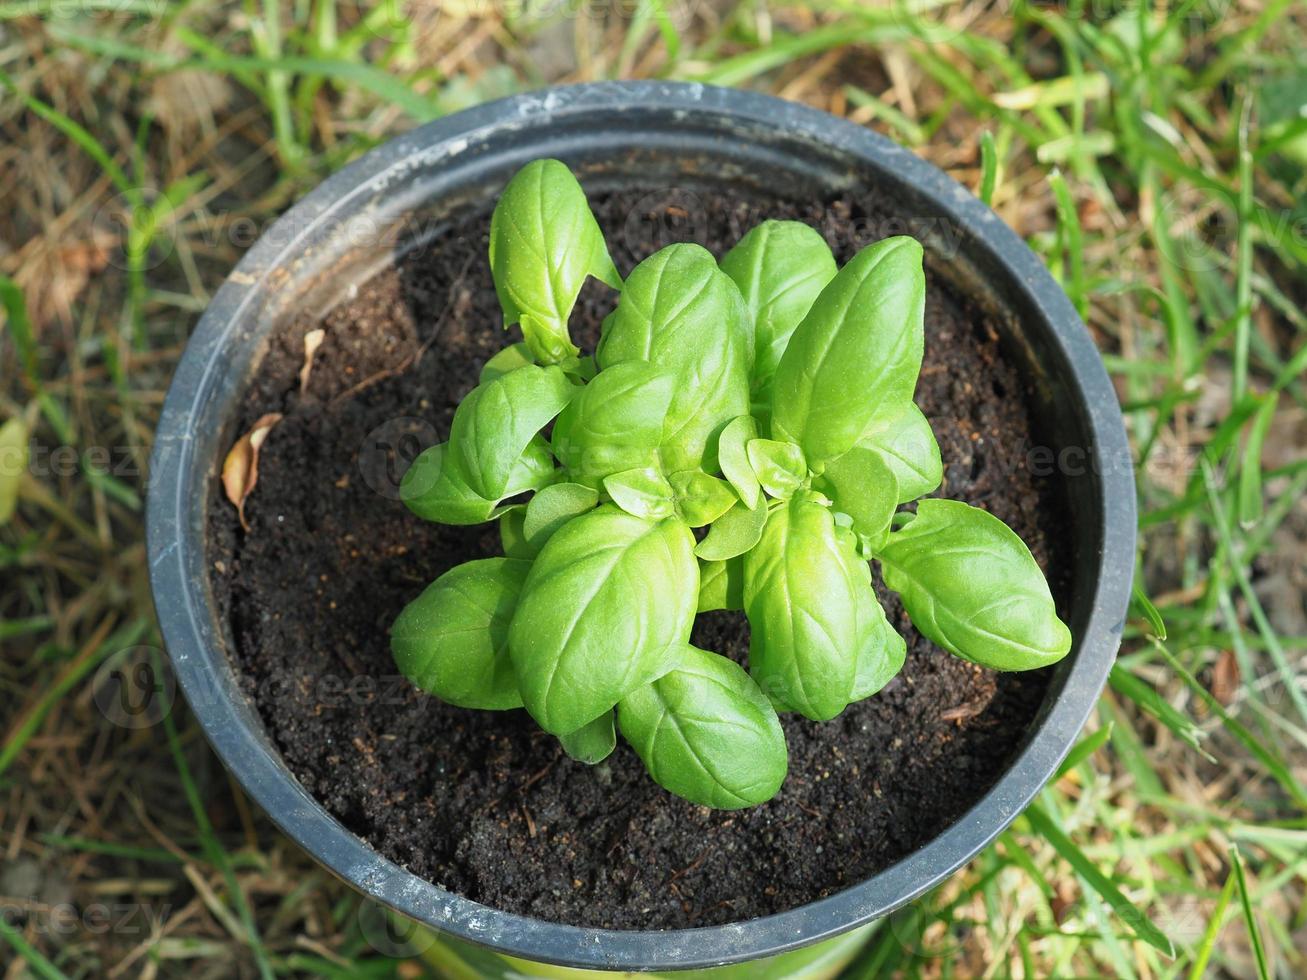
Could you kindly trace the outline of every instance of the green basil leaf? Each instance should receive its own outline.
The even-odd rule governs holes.
[[[713,523],[737,502],[738,498],[727,482],[698,470],[691,470],[672,473],[668,480],[675,496],[676,512],[686,524],[693,528]]]
[[[902,669],[906,658],[906,642],[890,624],[875,592],[868,562],[859,556],[859,542],[852,533],[837,530],[842,555],[857,583],[855,608],[859,640],[857,649],[854,682],[849,702],[865,699],[878,692]]]
[[[505,347],[486,361],[482,368],[478,383],[483,385],[525,366],[536,363],[526,343],[519,342]]]
[[[570,338],[567,323],[585,279],[592,275],[616,289],[622,288],[622,281],[609,255],[600,230],[581,187],[564,163],[546,159],[527,164],[512,178],[500,198],[491,218],[489,258],[496,290],[504,313],[505,327],[519,322],[527,345],[540,363],[555,364],[578,353]]]
[[[400,497],[409,509],[423,519],[450,525],[473,525],[493,519],[503,513],[498,500],[488,500],[471,489],[455,454],[449,452],[447,442],[426,449],[417,457],[401,479]],[[546,486],[555,480],[557,472],[547,446],[539,437],[535,437],[510,472],[504,497]]]
[[[656,782],[673,793],[699,805],[723,809],[737,809],[762,803],[776,794],[784,780],[789,762],[784,734],[774,709],[749,676],[733,660],[687,645],[681,651],[676,667],[660,678],[629,693],[617,706],[620,729]]]
[[[958,657],[998,670],[1027,670],[1059,661],[1069,650],[1073,639],[1067,626],[1058,618],[1049,587],[1036,561],[1018,535],[992,514],[957,501],[930,498],[920,501],[915,519],[892,534],[878,553],[887,586],[899,593],[910,618],[923,635]]]
[[[755,393],[765,395],[769,391],[773,375],[792,334],[826,284],[836,275],[838,267],[829,247],[818,231],[801,222],[768,220],[752,229],[721,261],[721,268],[738,286],[755,324],[755,351],[752,388]]]
[[[460,470],[472,490],[484,498],[497,500],[505,495],[511,471],[537,433],[560,413],[581,389],[571,383],[560,368],[526,365],[478,386],[458,406],[452,423],[449,444],[459,454]]]
[[[819,722],[833,718],[849,703],[853,686],[859,637],[856,604],[859,580],[848,560],[829,510],[808,493],[799,493],[786,504],[771,511],[759,543],[744,557],[744,605],[751,629],[749,660],[752,675],[773,702]]]
[[[538,554],[538,548],[533,547],[526,538],[524,530],[526,507],[519,504],[506,510],[499,518],[499,528],[501,544],[505,557],[530,561]]]
[[[558,736],[566,753],[570,758],[588,765],[596,765],[608,757],[615,747],[616,737],[614,713],[611,709],[576,731]]]
[[[602,369],[562,413],[555,425],[552,437],[554,451],[573,481],[598,488],[606,476],[631,469],[657,466],[659,462],[658,446],[661,439],[664,422],[677,380],[673,373],[663,371],[646,362],[630,361]]]
[[[605,332],[599,358],[602,369],[632,361],[647,361],[676,374],[677,381],[664,424],[660,450],[663,472],[699,468],[714,470],[713,437],[726,421],[749,411],[749,370],[752,357],[752,324],[737,287],[718,267],[711,254],[698,245],[676,243],[659,251],[633,269]]]
[[[826,286],[793,334],[780,361],[772,385],[772,436],[797,443],[803,448],[814,473],[852,447],[872,425],[898,417],[911,401],[922,359],[925,286],[921,246],[913,239],[901,236],[884,240],[862,250]]]
[[[732,507],[712,524],[707,535],[695,548],[695,554],[704,560],[721,561],[744,554],[756,545],[761,537],[767,520],[768,509],[767,502],[763,498],[755,508],[745,508],[742,502]]]
[[[603,482],[604,487],[614,502],[625,511],[634,516],[654,520],[670,517],[675,512],[674,489],[656,468],[640,468],[625,471],[606,477]]]
[[[757,423],[751,415],[742,415],[730,421],[720,433],[718,444],[719,465],[723,474],[749,509],[757,508],[761,498],[761,486],[747,456],[747,443],[758,436]]]
[[[941,485],[943,472],[940,451],[929,422],[915,404],[910,404],[901,415],[863,435],[858,444],[879,454],[894,473],[898,486],[898,503],[905,503],[931,493]]]
[[[391,648],[400,671],[422,689],[456,706],[489,710],[504,710],[523,706],[508,649],[508,628],[531,563],[501,557],[466,562],[443,574],[399,614],[392,627]]]
[[[700,585],[697,612],[703,612],[718,610],[743,610],[743,566],[741,557],[737,556],[723,561],[700,561]]]
[[[595,508],[598,503],[598,493],[595,489],[574,483],[558,483],[544,488],[533,496],[524,509],[522,532],[527,544],[533,551],[532,557],[536,556],[549,538],[568,521]]]
[[[818,487],[832,499],[832,509],[849,516],[853,530],[873,547],[879,547],[885,540],[900,496],[895,473],[879,454],[869,449],[856,446],[829,463],[818,481]]]
[[[698,590],[698,567],[693,555],[694,538],[688,528],[674,518],[656,522],[635,518],[609,503],[571,520],[549,538],[533,565],[509,630],[509,646],[525,706],[542,728],[554,734],[571,733],[610,708],[631,691],[654,680],[668,669],[670,658],[688,638],[693,621]]]
[[[747,442],[746,449],[749,462],[762,488],[770,495],[778,499],[788,499],[799,487],[808,474],[807,466],[802,449],[794,443],[767,439],[754,439]]]
[[[869,581],[858,587],[857,615],[860,640],[857,653],[854,682],[849,702],[862,700],[878,692],[902,670],[906,657],[906,644],[904,638],[893,629]]]

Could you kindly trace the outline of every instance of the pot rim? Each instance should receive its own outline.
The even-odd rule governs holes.
[[[162,411],[151,461],[146,523],[149,571],[158,620],[176,677],[212,747],[245,789],[285,833],[331,871],[366,895],[413,919],[475,944],[537,961],[591,969],[687,969],[729,964],[769,956],[826,940],[892,912],[942,882],[1008,827],[1052,776],[1093,709],[1120,643],[1132,580],[1136,531],[1134,482],[1124,424],[1113,387],[1086,327],[1040,260],[996,214],[936,167],[868,128],[768,95],[691,83],[605,82],[552,88],[491,102],[427,124],[375,149],[333,175],[280,217],[243,257],[203,314],[179,363]],[[1074,375],[1058,382],[1074,387],[1091,443],[1086,449],[1099,477],[1100,541],[1088,618],[1060,693],[996,784],[941,834],[889,867],[843,891],[782,913],[725,925],[663,931],[597,929],[549,922],[491,908],[441,888],[383,858],[333,817],[298,784],[249,710],[242,710],[221,639],[213,631],[209,590],[193,573],[204,565],[203,509],[188,491],[187,473],[213,462],[196,458],[193,446],[200,406],[222,385],[225,347],[250,316],[260,286],[294,261],[310,231],[331,220],[336,205],[367,187],[377,193],[408,169],[466,151],[474,134],[611,108],[615,105],[746,122],[822,141],[896,174],[972,237],[1041,317]]]

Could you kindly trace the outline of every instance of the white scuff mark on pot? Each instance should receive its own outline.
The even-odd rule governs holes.
[[[406,179],[414,172],[433,167],[441,161],[465,152],[471,143],[471,137],[454,138],[425,148],[399,160],[390,168],[376,176],[372,181],[372,188],[375,193],[380,194],[386,191],[393,185]]]
[[[173,540],[160,552],[151,560],[151,567],[156,568],[171,556],[179,548],[179,540]]]

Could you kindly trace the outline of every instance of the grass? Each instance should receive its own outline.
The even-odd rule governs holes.
[[[853,975],[1272,977],[1307,974],[1307,697],[1304,692],[1307,519],[1307,120],[1307,11],[1286,0],[1176,0],[1163,4],[862,2],[545,5],[552,18],[521,4],[183,3],[78,1],[73,3],[0,2],[0,306],[0,417],[7,445],[31,441],[30,463],[0,467],[0,961],[7,977],[420,975],[414,962],[386,959],[368,944],[355,899],[294,849],[244,800],[179,707],[159,731],[118,729],[96,708],[106,665],[123,648],[158,645],[144,577],[140,510],[151,430],[187,329],[239,254],[239,229],[261,225],[343,163],[410,125],[498,95],[555,81],[618,77],[673,77],[752,87],[808,102],[898,138],[975,190],[1042,254],[1090,325],[1126,410],[1139,487],[1141,550],[1126,643],[1094,724],[1037,805],[960,875],[879,927]],[[112,929],[89,928],[86,911],[97,902],[133,911]],[[52,928],[72,908],[77,928]]]

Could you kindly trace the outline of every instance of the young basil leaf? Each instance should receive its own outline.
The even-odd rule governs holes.
[[[544,488],[533,496],[524,509],[522,532],[528,547],[533,549],[532,557],[536,556],[549,538],[561,527],[572,519],[595,508],[598,503],[598,493],[595,489],[574,483],[558,483]]]
[[[741,556],[721,561],[700,561],[700,585],[697,612],[718,610],[743,610],[743,566]]]
[[[799,487],[807,475],[807,466],[802,449],[793,443],[767,439],[754,439],[747,442],[746,449],[749,462],[762,488],[770,495],[778,499],[788,499]]]
[[[493,710],[514,709],[522,705],[507,644],[509,625],[531,563],[505,558],[492,558],[467,562],[446,572],[404,608],[392,626],[391,649],[400,671],[422,689],[460,707]]]
[[[799,712],[812,720],[825,721],[838,715],[849,702],[853,686],[859,637],[856,604],[858,579],[839,540],[831,513],[809,493],[798,493],[785,505],[771,511],[759,543],[744,556],[744,605],[751,629],[749,660],[752,675],[774,703]]]
[[[876,548],[885,541],[900,495],[895,474],[879,454],[869,449],[856,446],[830,462],[817,482],[818,487],[831,498],[833,510],[850,516],[853,531]]]
[[[520,368],[535,363],[533,356],[525,343],[518,342],[510,345],[502,349],[486,361],[482,368],[479,378],[479,384],[483,385]]]
[[[411,511],[423,519],[450,525],[472,525],[490,520],[502,513],[498,501],[485,499],[471,489],[455,455],[449,452],[446,442],[428,448],[417,457],[401,479],[399,490],[400,498]],[[546,448],[542,457],[538,445],[530,444],[510,475],[510,487],[505,496],[546,485],[554,479],[555,471],[552,458]]]
[[[849,702],[862,700],[877,693],[902,670],[906,657],[906,644],[904,638],[896,632],[889,622],[870,582],[858,586],[858,602],[857,607],[860,641],[857,651],[854,682]]]
[[[566,753],[570,758],[588,765],[596,765],[609,756],[615,747],[616,739],[614,712],[610,709],[592,721],[576,731],[558,736]]]
[[[718,267],[711,254],[698,245],[674,244],[659,251],[632,270],[603,338],[599,364],[605,369],[632,361],[647,361],[676,374],[677,382],[663,428],[660,451],[664,473],[696,468],[715,469],[711,441],[724,422],[749,411],[749,369],[752,357],[752,323],[736,286]]]
[[[801,222],[768,220],[749,231],[721,261],[721,268],[738,286],[755,324],[755,351],[752,389],[765,402],[775,370],[794,330],[805,316],[824,286],[836,275],[838,267],[826,242],[816,230]]]
[[[714,522],[737,502],[738,498],[727,482],[696,469],[672,473],[668,480],[675,496],[676,512],[689,527],[700,527]]]
[[[923,353],[924,283],[921,245],[911,238],[901,236],[884,240],[862,250],[826,286],[793,334],[780,361],[772,384],[772,436],[795,442],[803,448],[814,473],[853,446],[872,425],[897,417],[911,401]]]
[[[421,518],[435,522],[454,525],[471,525],[490,520],[496,509],[496,502],[481,497],[470,488],[458,470],[456,457],[448,452],[448,443],[441,443],[430,447],[419,454],[402,477],[399,489],[401,499],[410,510]]]
[[[898,503],[905,503],[930,493],[939,487],[943,473],[939,448],[929,422],[915,404],[910,404],[901,415],[863,435],[858,444],[879,454],[894,473],[898,484]]]
[[[1063,658],[1071,647],[1072,634],[1057,615],[1047,582],[1031,553],[1018,535],[992,514],[957,501],[928,498],[919,502],[916,517],[902,529],[893,532],[878,553],[887,586],[899,593],[910,618],[922,634],[954,655],[997,670],[1025,670],[1045,666]]]
[[[695,554],[703,559],[711,561],[723,561],[743,554],[755,546],[761,537],[767,520],[768,508],[766,500],[762,498],[757,507],[751,509],[744,507],[743,503],[733,506],[712,524],[707,535],[695,548]]]
[[[606,476],[626,470],[659,465],[658,449],[664,423],[677,381],[677,377],[646,362],[632,361],[611,366],[599,372],[562,413],[554,427],[552,438],[554,451],[574,481],[597,488]]]
[[[671,663],[669,659],[688,638],[698,597],[698,566],[693,555],[694,537],[676,518],[653,522],[631,516],[610,503],[572,519],[549,538],[532,566],[509,630],[509,646],[525,707],[541,726],[553,734],[571,733],[613,706],[630,692],[662,675]]]
[[[673,793],[699,805],[723,809],[735,809],[755,805],[773,797],[783,783],[789,763],[784,735],[774,709],[749,676],[733,660],[687,645],[682,649],[675,668],[656,681],[632,691],[618,703],[618,717],[621,730],[656,782]]]
[[[591,354],[577,358],[574,362],[568,362],[563,365],[565,371],[579,379],[582,383],[586,383],[593,379],[598,371],[596,359]]]
[[[526,507],[521,504],[505,510],[499,519],[499,527],[501,546],[507,558],[531,561],[539,551],[527,541],[524,531]]]
[[[580,388],[572,384],[560,368],[526,365],[478,386],[458,406],[452,423],[449,444],[459,455],[460,471],[471,489],[484,498],[497,500],[504,496],[512,469],[536,434],[565,408]]]
[[[604,479],[603,484],[614,503],[633,516],[654,520],[670,517],[675,512],[674,489],[656,468],[638,468],[610,475]]]
[[[590,209],[583,190],[566,166],[558,161],[544,159],[527,164],[512,178],[498,201],[491,220],[489,257],[495,286],[504,313],[505,327],[520,322],[527,346],[541,364],[556,364],[578,352],[568,333],[567,322],[586,277],[592,275],[618,290],[623,283],[608,253],[601,230]]]
[[[530,491],[538,491],[558,481],[563,473],[557,467],[549,445],[541,435],[536,435],[531,439],[522,455],[511,471],[501,500]],[[503,511],[498,507],[495,512],[495,517]]]
[[[718,457],[721,471],[748,508],[757,508],[761,498],[761,486],[747,455],[747,443],[758,436],[757,423],[751,415],[742,415],[732,420],[723,428],[718,441]]]
[[[837,530],[841,553],[857,584],[855,588],[859,643],[857,648],[854,683],[849,702],[861,700],[878,692],[902,669],[906,658],[906,643],[890,624],[874,590],[869,563],[860,556],[858,540],[852,532]]]

